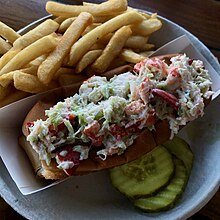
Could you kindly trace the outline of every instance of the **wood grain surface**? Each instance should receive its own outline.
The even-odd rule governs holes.
[[[180,25],[192,33],[202,41],[213,53],[220,61],[220,1],[210,0],[203,1],[199,0],[186,0],[188,1],[180,0],[156,0],[152,1],[148,0],[128,0],[130,6],[155,12],[167,18]],[[45,6],[46,0],[0,0],[0,20],[13,28],[17,30],[38,19],[46,15]],[[220,189],[217,193],[205,207],[189,219],[201,219],[220,220]],[[24,218],[18,214],[9,206],[5,202],[1,197],[0,200],[0,220],[3,219],[7,220],[11,219],[15,220]],[[64,0],[59,2],[79,4],[83,1],[77,0]],[[91,2],[100,2],[102,1],[97,1],[91,0]]]

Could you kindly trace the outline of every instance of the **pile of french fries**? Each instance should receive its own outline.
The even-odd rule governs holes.
[[[128,7],[127,0],[109,0],[99,4],[83,2],[83,5],[65,5],[60,3],[49,1],[46,5],[46,9],[49,14],[53,15],[33,29],[21,36],[5,24],[0,21],[0,107],[21,99],[30,95],[46,91],[55,88],[68,85],[82,81],[92,75],[101,75],[107,71],[122,65],[136,63],[144,59],[150,55],[155,45],[149,43],[148,40],[150,35],[161,28],[162,24],[155,14],[150,15],[139,11],[133,8]]]

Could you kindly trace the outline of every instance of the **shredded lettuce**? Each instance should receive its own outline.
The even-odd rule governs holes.
[[[204,104],[203,99],[208,98],[212,95],[210,88],[212,83],[207,70],[205,70],[202,62],[197,60],[192,61],[185,55],[172,57],[170,66],[157,59],[149,60],[140,68],[139,75],[128,72],[115,76],[108,81],[106,77],[94,76],[83,83],[79,89],[78,93],[57,104],[44,112],[48,118],[44,121],[40,120],[35,121],[29,128],[30,133],[27,139],[33,147],[39,154],[40,159],[45,160],[49,164],[51,158],[55,157],[53,152],[59,147],[63,145],[76,143],[75,149],[81,153],[80,159],[87,159],[92,139],[98,137],[103,137],[102,143],[102,147],[97,154],[100,158],[104,159],[113,152],[119,154],[123,153],[126,148],[132,144],[137,134],[128,133],[120,138],[115,137],[111,132],[111,125],[115,125],[125,128],[129,126],[133,126],[139,129],[146,127],[151,130],[154,129],[154,124],[147,124],[147,120],[151,115],[152,110],[156,112],[157,119],[168,120],[173,134],[178,132],[179,126],[184,125],[189,121],[203,115]],[[174,112],[173,108],[169,104],[159,97],[155,97],[150,93],[153,88],[161,89],[178,97],[179,107],[178,112]],[[91,137],[83,131],[92,125],[94,121],[97,121],[99,127],[97,133],[93,135],[94,129],[90,129]],[[89,145],[87,147],[83,146],[85,144]],[[74,115],[75,118],[71,120]]]

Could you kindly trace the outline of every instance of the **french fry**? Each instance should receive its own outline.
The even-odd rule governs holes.
[[[19,90],[30,93],[37,93],[49,90],[50,89],[54,88],[54,86],[53,85],[49,85],[47,86],[43,84],[43,83],[39,81],[38,77],[36,76],[21,72],[22,71],[15,71],[13,75],[14,87]]]
[[[17,73],[21,74],[24,73],[32,75],[37,75],[37,72],[38,66],[31,66],[29,67],[24,69],[12,71],[8,73],[4,74],[0,76],[0,85],[4,87],[6,87],[12,83],[13,81],[14,74]]]
[[[113,18],[118,15],[124,13],[122,12],[112,15],[106,16],[94,16],[94,23],[103,23]]]
[[[97,50],[92,50],[86,53],[82,58],[77,64],[75,69],[75,73],[78,73],[82,72],[85,68],[91,64],[101,55],[103,50],[99,50],[101,49]]]
[[[4,74],[0,76],[0,85],[4,87],[6,87],[13,82],[13,80],[14,74],[21,74],[21,76],[24,72],[26,74],[35,75],[36,77],[37,73],[38,66],[30,66],[30,67],[19,70],[12,71],[8,73]]]
[[[138,9],[128,6],[127,8],[127,12],[132,11],[133,11],[139,12]],[[140,12],[140,14],[141,14],[141,13]],[[144,15],[144,17],[145,17],[145,16]]]
[[[104,50],[106,46],[106,44],[95,43],[89,50],[89,51],[96,50]]]
[[[2,22],[0,22],[0,36],[1,36],[5,39],[9,41],[11,43],[13,43],[16,39],[20,37],[21,36],[17,33],[11,28]]]
[[[14,72],[15,72],[17,71],[13,71],[8,73],[7,73],[0,76],[0,84],[2,87],[6,87],[13,82],[13,78]]]
[[[100,23],[94,23],[90,25],[89,25],[82,34],[83,35],[87,34],[87,33],[101,25]]]
[[[112,15],[98,16],[94,16],[94,23],[103,23],[113,18],[113,17],[118,15],[126,11],[122,11],[122,12],[115,13]],[[83,6],[96,6],[99,4],[87,2],[83,2]]]
[[[65,19],[60,25],[58,31],[60,33],[64,33],[67,29],[72,23],[76,18],[77,17],[72,17]]]
[[[22,49],[28,46],[39,39],[50,34],[54,32],[58,29],[59,25],[58,23],[53,20],[49,19],[48,19],[42,23],[22,36],[16,40],[13,44],[13,47],[16,49]]]
[[[83,6],[95,6],[100,5],[98,3],[84,2],[83,1]],[[130,10],[137,10],[128,6],[127,7],[127,11]],[[112,0],[110,0],[110,1],[111,1]]]
[[[102,37],[109,33],[113,32],[123,26],[138,22],[142,22],[143,18],[139,13],[135,12],[131,12],[125,13],[117,16],[94,29],[85,35],[74,44],[71,49],[70,54],[69,63],[67,63],[71,66],[74,66],[82,57],[91,47],[93,45]]]
[[[108,44],[108,43],[114,34],[115,33],[109,33],[107,34],[101,38],[96,42],[99,44],[106,44],[104,45]]]
[[[145,51],[138,53],[142,56],[147,57],[151,56],[152,53],[154,53],[154,51]]]
[[[21,72],[27,73],[33,75],[37,75],[37,71],[39,66],[35,65],[31,65],[33,66],[30,66],[26,68],[21,69],[20,71],[23,71]],[[3,74],[2,76],[4,76]],[[0,77],[1,79],[1,75]]]
[[[48,54],[44,54],[31,61],[28,65],[31,66],[38,66],[47,58]]]
[[[68,65],[68,63],[69,59],[68,54],[64,59],[62,63],[62,67],[66,67],[69,68]],[[70,68],[71,68],[71,67],[70,66]]]
[[[126,42],[125,45],[126,48],[137,49],[142,49],[143,51],[143,45],[147,45],[146,44],[148,40],[148,37],[140,36],[136,35],[134,36],[130,36]]]
[[[1,75],[2,75],[11,71],[13,71],[21,68],[27,64],[31,61],[35,59],[43,54],[45,54],[49,52],[55,48],[57,44],[57,41],[51,36],[46,36],[36,41],[32,44],[22,50],[18,53],[1,69],[0,74]]]
[[[60,75],[59,79],[58,77],[59,85],[61,86],[65,86],[81,82],[87,79],[88,77],[86,75],[80,74],[81,75],[77,74],[78,75],[70,74],[72,75],[66,74],[62,74],[64,75]]]
[[[156,46],[154,44],[150,44],[148,43],[146,44],[145,44],[141,47],[143,48],[139,48],[143,51],[147,51],[152,49]]]
[[[123,49],[120,55],[120,58],[124,59],[125,61],[131,63],[135,63],[133,64],[137,63],[146,58],[146,57],[143,56],[129,49]]]
[[[147,36],[160,29],[162,25],[161,21],[158,19],[154,18],[150,19],[152,18],[143,21],[137,25],[131,25],[131,29],[133,33],[133,35],[138,35]]]
[[[56,80],[62,75],[70,75],[75,73],[75,70],[71,68],[70,68],[63,67],[59,68],[57,72],[56,72],[54,76],[54,80]]]
[[[150,18],[155,19],[157,19],[157,13],[154,13],[150,15]],[[145,14],[145,15],[142,15],[146,17],[146,14],[146,13],[142,13]]]
[[[102,73],[106,71],[112,61],[119,55],[127,40],[132,33],[132,32],[129,26],[123,26],[123,27],[116,31],[115,33],[110,40],[106,47],[96,61],[92,64],[92,68],[98,73]]]
[[[0,54],[4,54],[9,51],[12,47],[10,44],[0,37]]]
[[[153,16],[144,12],[138,12],[147,19],[153,18],[157,18],[155,17],[151,17]],[[153,14],[156,15],[158,14]]]
[[[50,35],[57,39],[58,43],[60,41],[63,35],[59,33],[53,33]]]
[[[31,94],[25,92],[14,89],[10,92],[10,94],[6,96],[3,100],[0,100],[0,108],[12,103],[17,101],[28,96],[29,95]]]
[[[59,24],[61,24],[65,19],[66,21],[66,17],[63,17],[59,16],[53,19],[53,20]]]
[[[147,42],[149,37],[148,36],[144,36],[134,35],[132,36],[130,36],[126,42],[125,45],[126,48],[135,49],[137,49],[146,50],[143,48],[144,46]],[[113,35],[113,33],[110,33],[106,35],[97,41],[99,42],[97,43],[103,44],[107,44]]]
[[[56,16],[71,17],[77,16],[82,12],[87,12],[93,15],[94,16],[102,16],[111,15],[120,12],[126,11],[127,7],[127,0],[108,0],[108,1],[95,5],[89,5],[85,6],[81,5],[65,5],[63,4],[50,1],[47,2],[46,7],[47,12]]]
[[[69,52],[72,45],[73,44],[78,40],[85,28],[93,22],[92,15],[88,13],[84,12],[83,11],[76,19],[66,31],[63,36],[59,42],[58,46],[56,47],[54,51],[52,51],[46,59],[39,67],[37,75],[38,75],[39,80],[45,84],[47,84],[52,80],[54,75],[58,70],[61,66],[62,62]]]
[[[2,69],[15,55],[21,51],[19,50],[9,50],[8,52],[3,55],[0,59],[0,69]]]
[[[81,3],[84,5],[82,6],[97,6],[99,4],[96,3],[86,2]]]

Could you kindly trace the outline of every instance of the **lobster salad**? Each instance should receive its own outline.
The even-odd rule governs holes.
[[[212,83],[208,72],[204,67],[202,61],[197,60],[193,60],[183,54],[171,58],[169,64],[157,57],[144,60],[134,66],[133,72],[128,72],[115,76],[109,80],[104,77],[98,76],[94,76],[83,82],[78,93],[57,104],[45,112],[47,119],[34,121],[27,124],[29,132],[27,139],[38,154],[41,160],[45,160],[47,164],[50,164],[51,158],[55,158],[59,168],[68,169],[74,166],[73,161],[61,160],[69,151],[61,146],[70,146],[77,156],[78,160],[87,160],[90,150],[96,148],[97,156],[104,161],[109,156],[115,154],[121,155],[133,142],[144,128],[152,131],[157,121],[162,120],[168,120],[171,132],[171,137],[178,132],[180,126],[184,125],[198,117],[203,115],[204,103],[204,99],[209,99],[213,93],[210,89]]]

